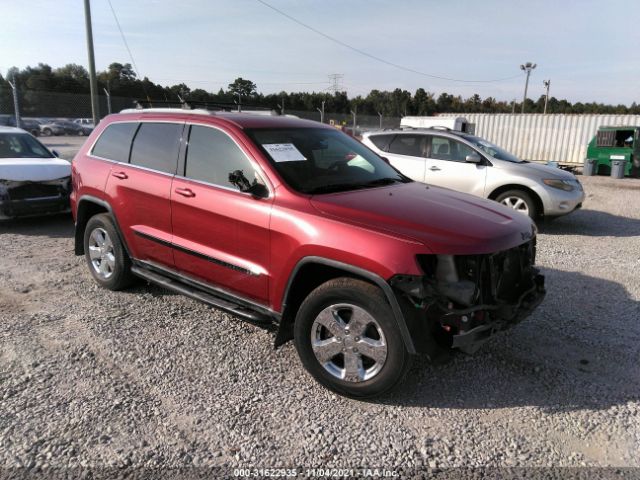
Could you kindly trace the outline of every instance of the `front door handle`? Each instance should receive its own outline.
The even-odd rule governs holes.
[[[128,175],[124,172],[112,172],[112,176],[113,176],[119,179],[127,179],[128,177]]]
[[[176,193],[185,197],[195,197],[195,194],[191,189],[187,188],[176,188],[175,191]]]
[[[430,167],[430,170],[433,171],[438,171],[442,170],[440,168],[436,166],[434,166]]]

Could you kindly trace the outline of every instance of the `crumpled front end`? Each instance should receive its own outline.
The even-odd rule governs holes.
[[[69,201],[71,190],[71,176],[45,181],[30,181],[0,180],[0,219],[4,219],[27,216],[59,213],[69,211],[70,207]]]
[[[467,352],[473,352],[496,332],[509,328],[527,317],[544,299],[545,293],[544,278],[534,266],[536,250],[535,238],[517,247],[502,252],[480,255],[422,255],[417,259],[426,275],[421,277],[402,275],[395,275],[390,282],[403,308],[408,326],[413,336],[416,349],[429,354],[435,346],[458,348]]]

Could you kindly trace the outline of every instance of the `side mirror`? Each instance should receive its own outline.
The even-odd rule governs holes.
[[[465,161],[469,163],[477,163],[475,164],[481,163],[482,159],[482,158],[478,153],[474,152],[465,157]]]
[[[264,198],[268,196],[269,192],[265,185],[256,181],[252,184],[245,176],[242,170],[236,170],[229,173],[229,182],[237,187],[242,193],[248,193],[257,198]]]
[[[385,163],[390,164],[390,162],[388,158],[386,157],[380,156],[380,157]]]
[[[59,152],[55,150],[51,150],[51,152],[54,156],[59,158],[60,156]]]

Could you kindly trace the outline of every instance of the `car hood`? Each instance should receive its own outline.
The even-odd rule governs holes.
[[[384,187],[312,196],[311,203],[322,214],[373,230],[417,241],[424,244],[435,254],[481,254],[505,250],[521,244],[535,235],[535,227],[528,217],[498,203],[448,189],[413,182]]]
[[[71,175],[71,165],[68,161],[57,158],[42,159],[32,158],[0,158],[0,180],[21,181],[48,181],[66,177]]]
[[[568,180],[574,180],[575,176],[571,173],[561,169],[533,162],[517,163],[502,161],[501,166],[510,170],[517,172],[521,175],[540,178],[550,178]]]

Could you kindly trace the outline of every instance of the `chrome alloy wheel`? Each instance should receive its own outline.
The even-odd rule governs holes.
[[[115,259],[113,242],[104,228],[97,227],[91,232],[89,240],[89,254],[92,266],[96,274],[101,278],[105,280],[109,279],[113,275],[115,268]]]
[[[387,345],[382,329],[376,320],[365,310],[355,305],[343,303],[329,306],[320,312],[314,321],[311,331],[311,345],[316,358],[326,371],[336,378],[349,382],[358,383],[371,379],[381,371],[387,358]]]
[[[509,196],[502,199],[501,203],[511,208],[527,215],[529,215],[529,209],[527,204],[522,198],[515,196]]]

